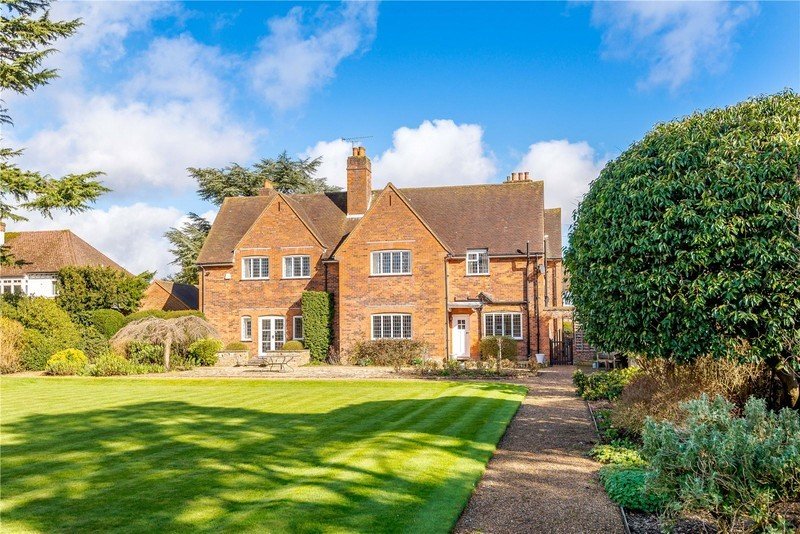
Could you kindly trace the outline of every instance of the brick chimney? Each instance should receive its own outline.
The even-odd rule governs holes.
[[[370,159],[366,156],[366,152],[365,148],[359,146],[352,149],[352,156],[348,157],[347,164],[347,217],[356,217],[364,215],[369,207],[372,192],[371,173],[371,164]]]

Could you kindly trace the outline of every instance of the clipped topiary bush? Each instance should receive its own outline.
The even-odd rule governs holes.
[[[211,338],[204,338],[193,342],[189,347],[187,353],[188,357],[195,365],[204,366],[212,366],[217,363],[218,358],[217,353],[222,349],[223,345],[221,341]]]
[[[289,340],[282,346],[281,350],[291,351],[302,350],[304,349],[302,342],[298,340]]]
[[[85,368],[89,360],[84,353],[77,349],[65,349],[54,354],[47,362],[45,370],[47,374],[54,375],[73,375],[80,374]]]
[[[498,355],[502,353],[502,359],[517,361],[517,341],[510,337],[504,336],[487,336],[480,340],[480,355],[482,360],[486,360],[490,358],[497,359]]]
[[[247,347],[244,343],[240,342],[231,342],[233,343],[228,343],[225,347],[226,352],[227,351],[246,351]]]
[[[90,312],[90,324],[107,338],[112,337],[125,323],[125,316],[117,310],[111,309],[98,309]]]
[[[332,295],[328,292],[314,291],[303,291],[301,299],[301,305],[303,318],[304,340],[312,361],[322,362],[326,359],[331,344],[333,311]]]
[[[36,371],[40,371],[45,369],[48,359],[54,354],[60,350],[68,348],[68,345],[53,337],[50,337],[37,330],[31,329],[25,329],[22,338],[22,348],[20,356],[20,362],[25,370]]]

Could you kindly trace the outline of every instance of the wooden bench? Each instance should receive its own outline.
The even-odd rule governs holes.
[[[618,354],[620,353],[614,352],[610,353],[602,352],[598,352],[595,359],[598,369],[602,367],[606,369],[612,368],[613,369],[617,367],[618,361]]]
[[[293,371],[294,367],[291,365],[298,357],[294,355],[282,354],[269,355],[271,354],[266,354],[253,357],[244,365],[248,366],[264,368],[268,371],[277,371],[278,372]]]

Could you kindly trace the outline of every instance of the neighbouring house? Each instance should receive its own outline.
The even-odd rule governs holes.
[[[280,194],[267,183],[259,196],[225,198],[197,260],[200,268],[200,309],[227,341],[243,341],[254,354],[277,350],[288,339],[304,337],[300,298],[305,289],[331,292],[335,308],[333,321],[334,349],[346,352],[355,342],[372,339],[419,339],[428,343],[434,357],[478,358],[481,337],[502,334],[518,340],[518,355],[524,359],[540,352],[549,356],[552,338],[560,338],[564,318],[571,310],[563,305],[561,209],[544,209],[544,182],[531,180],[528,173],[513,173],[504,183],[458,186],[399,188],[390,183],[380,190],[372,190],[371,163],[363,147],[355,147],[347,162],[347,191],[315,194]]]
[[[11,257],[12,265],[0,265],[0,293],[11,293],[53,298],[58,294],[57,273],[61,268],[69,266],[101,266],[110,267],[126,272],[125,269],[69,230],[5,232],[5,223],[0,223],[0,244]]]
[[[161,280],[155,279],[145,291],[140,310],[157,310],[172,311],[197,310],[199,305],[199,296],[198,287],[194,285],[178,283],[166,280]]]

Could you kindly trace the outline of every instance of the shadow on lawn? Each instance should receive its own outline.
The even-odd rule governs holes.
[[[272,413],[242,408],[209,407],[174,401],[151,402],[65,415],[34,415],[5,426],[4,432],[9,439],[2,452],[4,520],[44,531],[65,530],[245,530],[309,532],[336,531],[448,531],[456,520],[505,425],[498,414],[513,414],[517,403],[511,400],[464,397],[368,402],[317,414]],[[472,460],[453,470],[454,455]],[[471,417],[458,417],[471,409]]]

